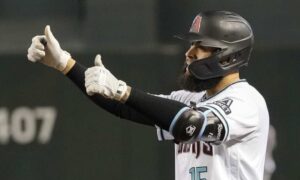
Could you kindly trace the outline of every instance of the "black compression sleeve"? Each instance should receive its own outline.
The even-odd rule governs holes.
[[[76,62],[74,66],[68,73],[66,76],[76,84],[84,94],[88,96],[92,101],[107,111],[119,117],[127,119],[141,124],[154,126],[154,123],[147,117],[139,112],[128,106],[117,101],[111,100],[103,97],[103,96],[95,94],[96,95],[90,96],[87,95],[85,87],[84,72],[85,74],[86,67],[83,66]]]
[[[131,93],[126,103],[127,104],[131,106],[133,108],[146,115],[155,121],[155,124],[166,130],[169,130],[170,124],[171,126],[172,121],[178,112],[184,107],[186,107],[186,105],[177,101],[172,100],[159,97],[145,93],[136,89],[132,88]]]

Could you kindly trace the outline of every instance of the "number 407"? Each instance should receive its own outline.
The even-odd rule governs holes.
[[[57,115],[57,110],[53,107],[38,107],[34,108],[24,107],[19,107],[10,112],[7,108],[0,107],[0,145],[9,144],[10,140],[18,144],[22,144],[23,145],[28,144],[32,142],[36,139],[38,143],[43,144],[48,143],[51,138],[52,133]],[[38,124],[41,126],[38,129]],[[37,122],[40,121],[40,123]]]

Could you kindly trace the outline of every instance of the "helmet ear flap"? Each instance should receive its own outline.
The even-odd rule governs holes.
[[[235,59],[230,56],[228,57],[222,58],[220,62],[219,63],[221,67],[225,68],[229,66],[230,64],[231,66],[232,59]]]
[[[224,69],[228,68],[232,68],[234,67],[238,68],[243,64],[247,64],[244,62],[247,62],[249,58],[248,55],[246,58],[246,55],[250,53],[246,52],[249,51],[249,48],[244,48],[246,49],[242,49],[242,50],[230,55],[223,58],[219,61],[220,66]]]
[[[231,65],[232,65],[236,64],[237,60],[241,57],[241,53],[239,52],[237,53],[236,53],[226,57],[227,58],[224,58],[219,62],[222,67],[225,68]]]

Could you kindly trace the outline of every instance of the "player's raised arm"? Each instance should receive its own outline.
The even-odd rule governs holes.
[[[56,39],[51,31],[50,26],[45,26],[45,35],[38,35],[32,38],[32,42],[28,50],[27,56],[29,61],[34,62],[39,62],[45,65],[55,69],[63,73],[81,89],[83,93],[87,95],[84,84],[84,73],[87,68],[75,61],[68,52],[62,49],[57,39]],[[127,119],[141,124],[154,126],[155,124],[142,114],[134,110],[128,106],[116,101],[105,98],[98,94],[92,96],[88,96],[93,102],[107,111],[119,117]]]
[[[217,138],[212,135],[205,140],[215,142],[222,141],[225,136],[225,128],[216,128],[219,126],[225,126],[218,117],[212,118],[207,118],[206,116],[209,112],[205,110],[201,110],[190,107],[183,103],[177,101],[159,97],[152,95],[128,86],[125,82],[116,78],[102,63],[101,56],[97,55],[95,59],[95,66],[87,69],[85,73],[85,83],[87,94],[91,95],[100,94],[108,99],[121,102],[148,117],[153,121],[153,123],[170,132],[177,142],[191,142],[199,140],[209,134],[223,134]],[[205,129],[208,121],[212,128]]]

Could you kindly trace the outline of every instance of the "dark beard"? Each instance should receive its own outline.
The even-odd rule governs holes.
[[[186,70],[186,65],[184,65],[184,69],[182,74],[179,77],[179,84],[182,89],[193,92],[198,92],[213,88],[214,87],[220,82],[223,77],[218,77],[205,80],[196,79],[194,76],[190,75],[185,72]]]

